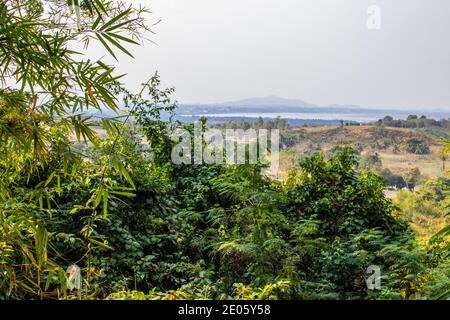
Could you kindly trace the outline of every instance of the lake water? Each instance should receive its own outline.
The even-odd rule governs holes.
[[[232,117],[239,118],[256,118],[260,117],[267,118],[271,118],[275,119],[279,116],[284,119],[296,119],[319,120],[338,120],[364,122],[372,122],[384,117],[386,114],[376,114],[372,113],[368,114],[362,113],[219,113],[215,114],[197,114],[193,116],[197,116],[213,117],[224,118]]]

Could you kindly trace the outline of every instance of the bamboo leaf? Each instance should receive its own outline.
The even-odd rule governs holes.
[[[101,247],[106,249],[113,250],[113,248],[104,242],[101,242],[97,240],[92,238],[88,238],[88,240],[94,244],[95,244]]]
[[[118,60],[116,56],[113,51],[102,37],[99,33],[97,36],[97,37],[106,49],[117,62]]]
[[[120,20],[129,14],[130,14],[131,10],[132,9],[127,9],[111,19],[100,28],[100,30],[105,30],[109,27],[111,26],[116,22]],[[131,22],[126,22],[129,23]]]
[[[104,38],[105,38],[116,47],[124,53],[128,55],[133,58],[135,57],[126,49],[117,41],[115,40],[107,34],[105,34],[107,33],[103,34]]]

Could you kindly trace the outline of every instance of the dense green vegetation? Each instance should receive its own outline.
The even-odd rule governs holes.
[[[193,126],[160,121],[161,111],[173,112],[176,107],[171,100],[172,89],[159,89],[159,75],[152,76],[137,95],[128,91],[119,83],[112,67],[66,48],[74,41],[99,41],[110,55],[117,57],[116,51],[131,55],[123,44],[137,44],[146,28],[142,19],[143,10],[125,6],[122,2],[82,1],[67,15],[55,14],[62,8],[52,7],[50,1],[7,1],[0,4],[0,59],[4,81],[0,93],[0,299],[410,299],[438,299],[449,297],[449,249],[447,220],[449,197],[447,180],[441,180],[424,189],[400,198],[397,206],[384,196],[384,179],[370,168],[378,162],[368,157],[361,161],[357,152],[348,146],[302,158],[299,170],[292,171],[286,181],[276,181],[265,175],[263,165],[176,165],[169,159],[174,142],[168,137],[175,124],[193,132]],[[127,106],[128,115],[100,121],[106,137],[100,139],[91,126],[100,124],[89,116],[89,109],[117,108],[119,104]],[[425,239],[417,239],[418,213],[438,216],[443,225]],[[67,287],[67,268],[74,264],[81,268],[82,286],[75,291]],[[370,291],[366,282],[372,274],[366,270],[375,265],[381,270],[381,287]]]

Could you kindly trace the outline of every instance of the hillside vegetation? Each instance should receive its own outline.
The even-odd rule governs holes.
[[[415,129],[393,128],[373,125],[373,126],[316,127],[298,128],[290,128],[282,131],[283,152],[282,157],[282,168],[285,173],[295,167],[301,157],[306,154],[315,154],[331,150],[336,146],[350,146],[360,153],[370,152],[378,154],[384,168],[398,174],[404,174],[415,168],[419,168],[422,173],[430,178],[446,176],[446,157],[442,158],[438,153],[443,147],[442,143],[449,135],[449,131],[441,128]]]

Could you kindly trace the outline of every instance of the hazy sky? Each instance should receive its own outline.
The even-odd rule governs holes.
[[[128,73],[127,84],[133,86],[143,81],[156,70],[160,72],[164,85],[176,87],[176,98],[183,103],[201,102],[206,103],[227,101],[256,96],[277,95],[289,98],[298,98],[315,104],[354,104],[372,107],[444,108],[450,111],[450,0],[217,0],[149,0],[141,2],[152,10],[149,22],[163,20],[152,29],[157,33],[149,37],[158,44],[148,43],[142,48],[134,48],[135,60],[121,59],[120,70]],[[366,11],[370,5],[378,5],[381,10],[381,30],[368,30],[367,25],[368,15]]]

